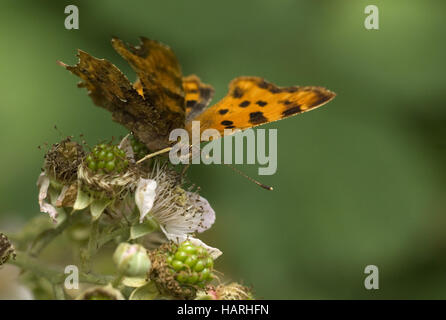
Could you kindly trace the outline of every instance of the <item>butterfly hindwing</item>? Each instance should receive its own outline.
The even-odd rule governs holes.
[[[209,128],[217,129],[222,135],[225,129],[238,129],[242,130],[282,119],[320,107],[335,97],[334,93],[324,88],[311,86],[301,87],[296,86],[292,87],[279,87],[258,77],[240,77],[233,80],[230,84],[228,94],[216,104],[212,106],[193,119],[200,121],[200,127],[202,131]],[[186,126],[190,131],[190,122],[188,122]]]
[[[183,78],[183,86],[185,94],[186,114],[186,121],[187,121],[196,117],[206,109],[212,99],[214,94],[214,90],[212,86],[202,83],[200,79],[195,75],[191,75]]]

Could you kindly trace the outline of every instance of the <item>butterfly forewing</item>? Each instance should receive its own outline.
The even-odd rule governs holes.
[[[206,110],[194,119],[200,121],[201,130],[212,128],[217,129],[221,134],[226,129],[238,129],[242,130],[282,119],[320,107],[335,97],[334,93],[324,88],[311,86],[303,87],[279,87],[260,78],[256,77],[240,77],[235,79],[231,82],[228,94],[219,102]],[[190,129],[190,122],[185,126]]]

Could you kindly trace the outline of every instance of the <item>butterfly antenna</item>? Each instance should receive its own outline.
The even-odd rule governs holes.
[[[266,185],[254,179],[238,169],[231,165],[227,164],[225,164],[226,166],[230,168],[235,172],[244,177],[250,181],[254,183],[264,189],[271,191],[273,190],[273,187],[269,186]]]

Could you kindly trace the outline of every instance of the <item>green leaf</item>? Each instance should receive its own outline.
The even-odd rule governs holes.
[[[148,234],[158,229],[158,225],[153,220],[149,219],[147,219],[142,223],[136,224],[131,227],[130,232],[130,239],[136,239],[143,236]]]
[[[93,221],[97,220],[103,212],[105,209],[113,200],[107,199],[95,199],[91,204],[90,209]]]
[[[82,210],[89,206],[92,203],[93,199],[88,193],[83,192],[80,186],[78,188],[77,197],[73,207],[74,210]]]
[[[134,290],[131,294],[129,298],[129,300],[153,300],[159,296],[159,293],[154,283],[153,282],[149,282],[149,283],[145,285]]]

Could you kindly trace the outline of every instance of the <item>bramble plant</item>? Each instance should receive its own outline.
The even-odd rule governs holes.
[[[250,289],[237,283],[224,284],[214,266],[214,262],[222,253],[219,249],[208,246],[196,237],[197,234],[209,229],[215,221],[215,213],[208,201],[199,195],[197,188],[187,182],[185,172],[170,164],[165,157],[160,156],[138,163],[148,152],[146,146],[128,134],[119,144],[101,143],[88,150],[82,145],[68,138],[52,146],[46,153],[42,171],[37,183],[39,190],[38,200],[41,212],[49,214],[34,218],[18,232],[6,235],[0,232],[0,265],[7,263],[18,266],[22,271],[21,279],[34,294],[34,298],[108,300],[135,299],[143,300],[164,299],[254,299]],[[77,274],[66,273],[67,268],[50,266],[43,257],[42,252],[62,246],[64,251],[74,253],[68,267]]]

